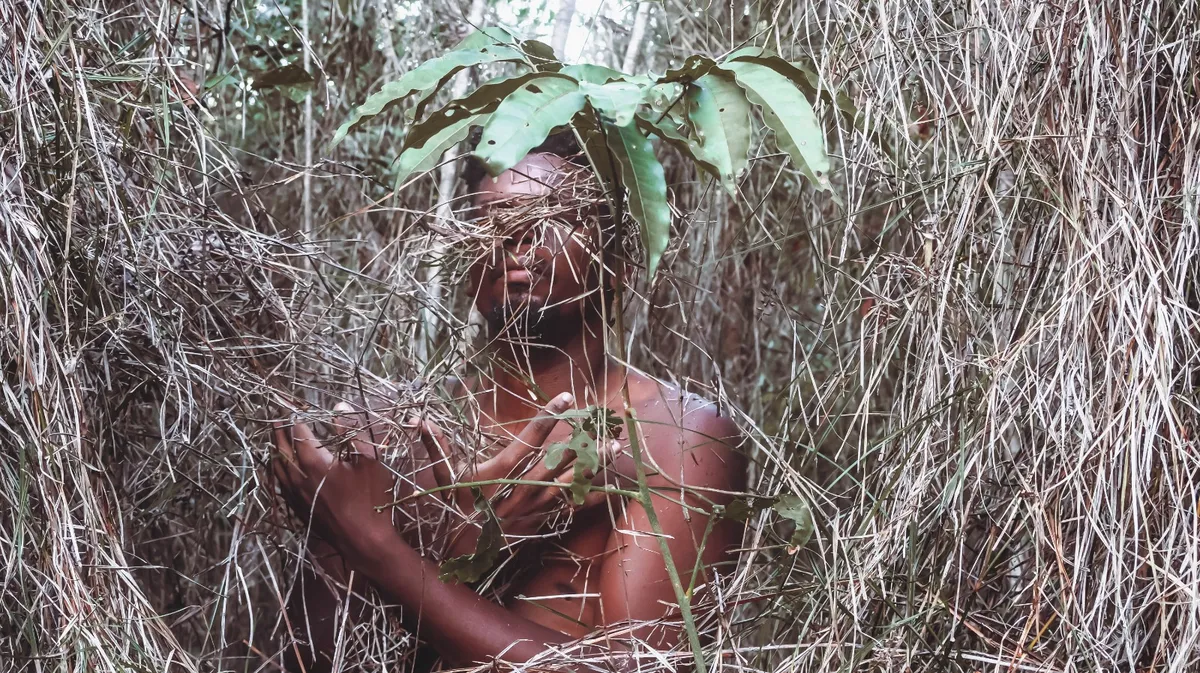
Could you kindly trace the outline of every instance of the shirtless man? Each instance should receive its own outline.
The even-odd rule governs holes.
[[[576,214],[517,224],[496,232],[495,250],[481,256],[470,271],[477,310],[488,320],[492,366],[475,379],[450,386],[470,408],[484,437],[497,438],[477,465],[455,466],[451,456],[461,453],[429,422],[420,423],[422,443],[431,460],[415,468],[416,489],[444,488],[430,497],[459,513],[457,530],[440,529],[447,557],[472,551],[484,518],[473,510],[473,493],[455,483],[513,479],[538,483],[483,487],[509,544],[539,533],[516,546],[537,545],[537,554],[520,557],[525,571],[500,603],[487,600],[467,585],[440,581],[438,564],[417,551],[413,536],[398,531],[386,506],[413,488],[398,487],[393,473],[373,458],[376,442],[359,432],[352,443],[360,456],[342,460],[335,439],[322,443],[306,425],[278,426],[275,437],[282,459],[275,461],[275,472],[293,507],[357,576],[368,580],[389,604],[397,605],[419,634],[450,665],[463,666],[492,661],[523,662],[549,648],[616,627],[629,627],[618,638],[600,639],[615,653],[633,638],[661,650],[684,644],[676,592],[660,544],[664,538],[683,590],[694,584],[696,596],[715,578],[713,564],[731,564],[742,531],[737,522],[716,518],[710,530],[708,513],[745,489],[745,464],[736,427],[711,404],[621,365],[605,349],[604,286],[614,275],[600,273],[601,263],[616,264],[601,248],[599,228]],[[575,408],[606,407],[623,419],[625,383],[637,423],[646,478],[662,538],[637,497],[637,470],[626,431],[599,449],[604,461],[582,506],[562,487],[571,483],[574,456],[568,452],[558,465],[546,466],[545,448],[570,439],[572,426],[553,417]],[[575,166],[562,156],[536,150],[510,171],[478,183],[474,205],[498,221],[539,199],[552,203]],[[568,521],[547,536],[549,526]]]

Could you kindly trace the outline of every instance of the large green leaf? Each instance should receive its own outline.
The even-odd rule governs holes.
[[[831,190],[828,174],[830,163],[824,148],[824,135],[811,104],[798,88],[788,78],[774,69],[758,63],[737,60],[720,64],[721,68],[734,74],[737,82],[746,92],[749,99],[763,108],[764,121],[775,133],[779,145],[793,160],[797,167],[806,173],[819,189]]]
[[[731,195],[736,193],[736,180],[748,164],[748,155],[751,137],[750,116],[750,104],[744,92],[731,78],[719,72],[713,72],[697,79],[688,90],[688,118],[696,132],[699,144],[706,159],[720,169],[717,178]]]
[[[463,68],[486,63],[504,61],[524,61],[524,54],[516,49],[503,45],[491,44],[468,50],[456,50],[425,62],[396,81],[388,83],[378,92],[370,96],[364,103],[353,110],[350,118],[337,129],[331,145],[337,145],[354,128],[366,120],[380,114],[414,93],[439,86]]]
[[[444,152],[467,137],[473,127],[486,125],[492,113],[478,113],[464,112],[451,123],[424,140],[420,146],[409,147],[403,150],[397,160],[397,175],[395,181],[397,189],[414,175],[430,170],[437,164]]]
[[[590,105],[585,105],[583,112],[575,117],[572,123],[584,152],[600,180],[607,198],[611,199],[616,196],[618,181],[618,169],[613,164],[613,158],[607,144],[605,130],[600,124],[598,114]]]
[[[721,180],[722,169],[713,162],[698,141],[683,134],[669,118],[659,121],[653,120],[644,115],[639,115],[635,121],[645,134],[651,134],[655,135],[689,157],[716,180]]]
[[[579,83],[580,89],[594,108],[615,124],[619,126],[624,126],[629,124],[644,98],[644,89],[636,84],[622,81],[615,81],[599,85],[586,82]]]
[[[581,82],[586,82],[594,84],[605,84],[609,82],[623,79],[625,75],[619,71],[603,66],[591,64],[577,64],[563,67],[559,72],[572,77]]]
[[[606,125],[606,134],[609,146],[619,165],[622,183],[626,190],[629,214],[641,225],[643,245],[645,249],[648,278],[652,279],[668,243],[670,231],[670,210],[667,200],[667,191],[663,167],[656,157],[648,140],[633,123],[626,126]]]
[[[539,77],[532,79],[505,98],[497,108],[484,130],[476,154],[492,176],[498,175],[516,164],[534,147],[542,143],[555,127],[567,124],[585,105],[586,98],[579,88],[579,83],[569,77],[552,73],[542,73]]]
[[[472,92],[451,102],[412,127],[405,137],[405,148],[419,147],[430,137],[466,116],[482,112],[492,112],[510,94],[528,82],[542,76],[540,73],[531,72],[516,76],[495,78],[478,87]]]

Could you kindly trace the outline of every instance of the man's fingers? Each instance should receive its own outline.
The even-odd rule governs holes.
[[[311,476],[324,473],[333,462],[333,456],[321,443],[315,436],[311,428],[306,423],[296,422],[290,426],[291,448],[294,454],[296,461],[303,470]]]
[[[504,461],[509,468],[514,467],[522,462],[528,455],[541,448],[559,420],[557,416],[570,408],[574,401],[573,396],[569,393],[562,393],[550,401],[539,416],[530,421],[513,442],[504,451],[505,456]]]
[[[439,486],[448,487],[453,484],[453,479],[449,465],[450,448],[447,440],[439,428],[432,422],[421,419],[418,423],[419,434],[428,454],[435,479]]]

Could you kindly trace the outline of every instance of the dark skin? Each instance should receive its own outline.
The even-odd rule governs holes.
[[[581,221],[567,221],[524,223],[499,233],[495,247],[483,254],[470,273],[478,311],[489,318],[493,366],[487,375],[449,386],[470,408],[484,436],[496,438],[476,462],[458,466],[448,456],[461,455],[432,423],[418,421],[412,432],[380,432],[378,419],[355,421],[348,412],[337,429],[359,457],[340,460],[335,439],[323,444],[306,425],[276,428],[276,474],[289,501],[321,540],[322,567],[343,587],[351,569],[412,620],[420,635],[451,665],[463,666],[497,659],[521,663],[547,649],[617,625],[678,619],[677,601],[658,540],[642,504],[628,495],[637,489],[628,433],[600,448],[601,466],[591,475],[594,491],[578,506],[562,488],[572,480],[574,457],[569,451],[557,466],[544,465],[545,447],[569,440],[572,428],[552,415],[596,404],[623,414],[625,385],[636,417],[653,507],[684,586],[713,581],[712,564],[732,561],[742,531],[736,522],[717,520],[704,538],[713,504],[724,504],[745,488],[745,461],[736,449],[742,440],[733,424],[711,404],[621,365],[605,353],[598,233]],[[485,486],[508,542],[544,532],[551,524],[569,521],[557,534],[520,543],[538,546],[536,571],[521,579],[504,605],[488,601],[467,586],[439,581],[439,565],[417,553],[415,538],[439,537],[448,557],[472,551],[480,528],[469,491],[454,484],[505,478],[541,482],[537,485]],[[566,169],[564,159],[534,153],[509,172],[483,182],[475,204],[494,215],[555,191]],[[386,503],[404,500],[410,517],[420,518],[442,506],[458,513],[447,527],[397,529]],[[675,626],[637,624],[630,634],[661,650],[679,645],[682,633]],[[397,469],[409,476],[398,485],[395,472],[376,459],[376,451],[408,440],[410,457]],[[327,637],[328,625],[313,629],[315,642]],[[314,621],[291,609],[292,624]],[[413,492],[440,487],[438,494],[410,496]],[[691,578],[699,560],[702,576]]]

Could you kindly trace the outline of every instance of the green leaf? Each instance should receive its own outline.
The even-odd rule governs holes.
[[[444,152],[467,137],[473,127],[485,125],[491,117],[490,113],[473,113],[463,110],[450,124],[446,125],[423,141],[420,146],[406,147],[397,159],[397,174],[395,182],[397,188],[407,182],[412,175],[430,170],[438,163]]]
[[[742,89],[728,76],[718,73],[711,73],[696,80],[688,91],[688,118],[696,132],[703,156],[720,170],[715,176],[731,195],[736,194],[736,180],[748,164],[748,155],[751,137],[750,118],[750,105]]]
[[[708,73],[717,65],[713,60],[704,56],[694,55],[687,58],[681,67],[668,70],[662,77],[658,78],[657,83],[676,82],[687,82],[692,81]]]
[[[828,175],[830,164],[824,148],[824,135],[811,104],[789,78],[766,65],[738,60],[721,64],[721,68],[732,73],[751,101],[761,106],[765,123],[775,132],[778,144],[801,170],[807,169],[818,189],[831,190]]]
[[[643,244],[645,249],[648,279],[652,279],[668,243],[670,231],[670,216],[664,172],[648,140],[633,123],[622,127],[606,125],[608,144],[620,167],[621,181],[627,192],[628,213],[641,225]]]
[[[720,513],[723,518],[731,519],[745,523],[752,517],[756,515],[767,507],[773,503],[770,499],[760,497],[748,496],[744,498],[736,498],[728,504],[724,506]]]
[[[586,82],[594,84],[604,84],[625,78],[625,74],[608,67],[591,64],[577,64],[563,67],[559,72],[575,79],[580,82]]]
[[[451,51],[471,50],[495,44],[513,46],[517,44],[518,38],[508,30],[500,27],[484,27],[474,31],[458,43]]]
[[[486,516],[474,553],[452,558],[443,562],[440,567],[439,580],[449,583],[454,582],[469,583],[476,582],[494,567],[503,546],[503,533],[499,522],[487,499],[477,487],[471,489],[475,496],[475,508]]]
[[[555,72],[560,71],[563,66],[556,56],[551,46],[537,40],[524,40],[520,45],[522,50],[526,55],[528,60],[537,70],[545,72]]]
[[[583,427],[574,430],[570,443],[570,448],[576,454],[571,492],[576,505],[582,505],[591,488],[591,480],[584,474],[588,471],[594,472],[599,466],[599,454],[597,448],[597,440],[588,433]]]
[[[624,126],[630,124],[638,107],[642,103],[644,96],[644,90],[635,84],[622,81],[615,81],[609,83],[598,85],[586,82],[580,82],[579,87],[593,107],[618,126]]]
[[[654,134],[689,157],[717,180],[721,180],[721,168],[715,164],[696,140],[683,135],[669,119],[657,123],[647,117],[639,115],[636,122],[646,135]]]
[[[803,547],[811,537],[814,531],[814,524],[811,509],[807,501],[796,495],[785,494],[778,497],[772,507],[779,515],[792,521],[795,525],[795,529],[790,539],[790,544],[795,547]]]
[[[364,103],[353,110],[349,119],[338,128],[330,146],[336,146],[354,128],[363,122],[385,111],[414,93],[439,86],[463,68],[486,63],[505,61],[524,61],[521,51],[502,45],[487,45],[475,49],[451,51],[440,57],[427,61],[395,81],[387,84],[378,92],[370,96]]]
[[[477,88],[469,94],[453,101],[412,127],[407,134],[405,140],[405,147],[419,147],[430,137],[444,128],[458,121],[464,116],[469,114],[494,111],[504,98],[526,83],[541,76],[541,74],[532,72],[512,77],[501,77],[490,80]]]
[[[544,465],[546,469],[553,470],[559,466],[563,459],[563,456],[570,447],[568,443],[564,442],[557,442],[550,445],[546,450],[546,454],[544,458]]]
[[[761,56],[773,53],[764,48],[756,46],[747,46],[738,49],[726,55],[722,60],[725,62],[731,61],[746,56]]]
[[[542,143],[554,128],[568,123],[585,105],[586,99],[575,80],[559,74],[545,73],[526,83],[503,100],[484,129],[476,154],[492,176],[498,175],[516,164],[534,147]]]
[[[585,154],[592,168],[600,179],[606,197],[610,200],[610,206],[614,205],[611,200],[617,194],[618,176],[617,169],[612,162],[612,156],[608,148],[605,131],[597,121],[598,115],[590,105],[585,105],[584,111],[576,116],[572,123]]]
[[[254,76],[253,89],[261,89],[314,83],[314,78],[298,63],[288,65],[266,71]]]

